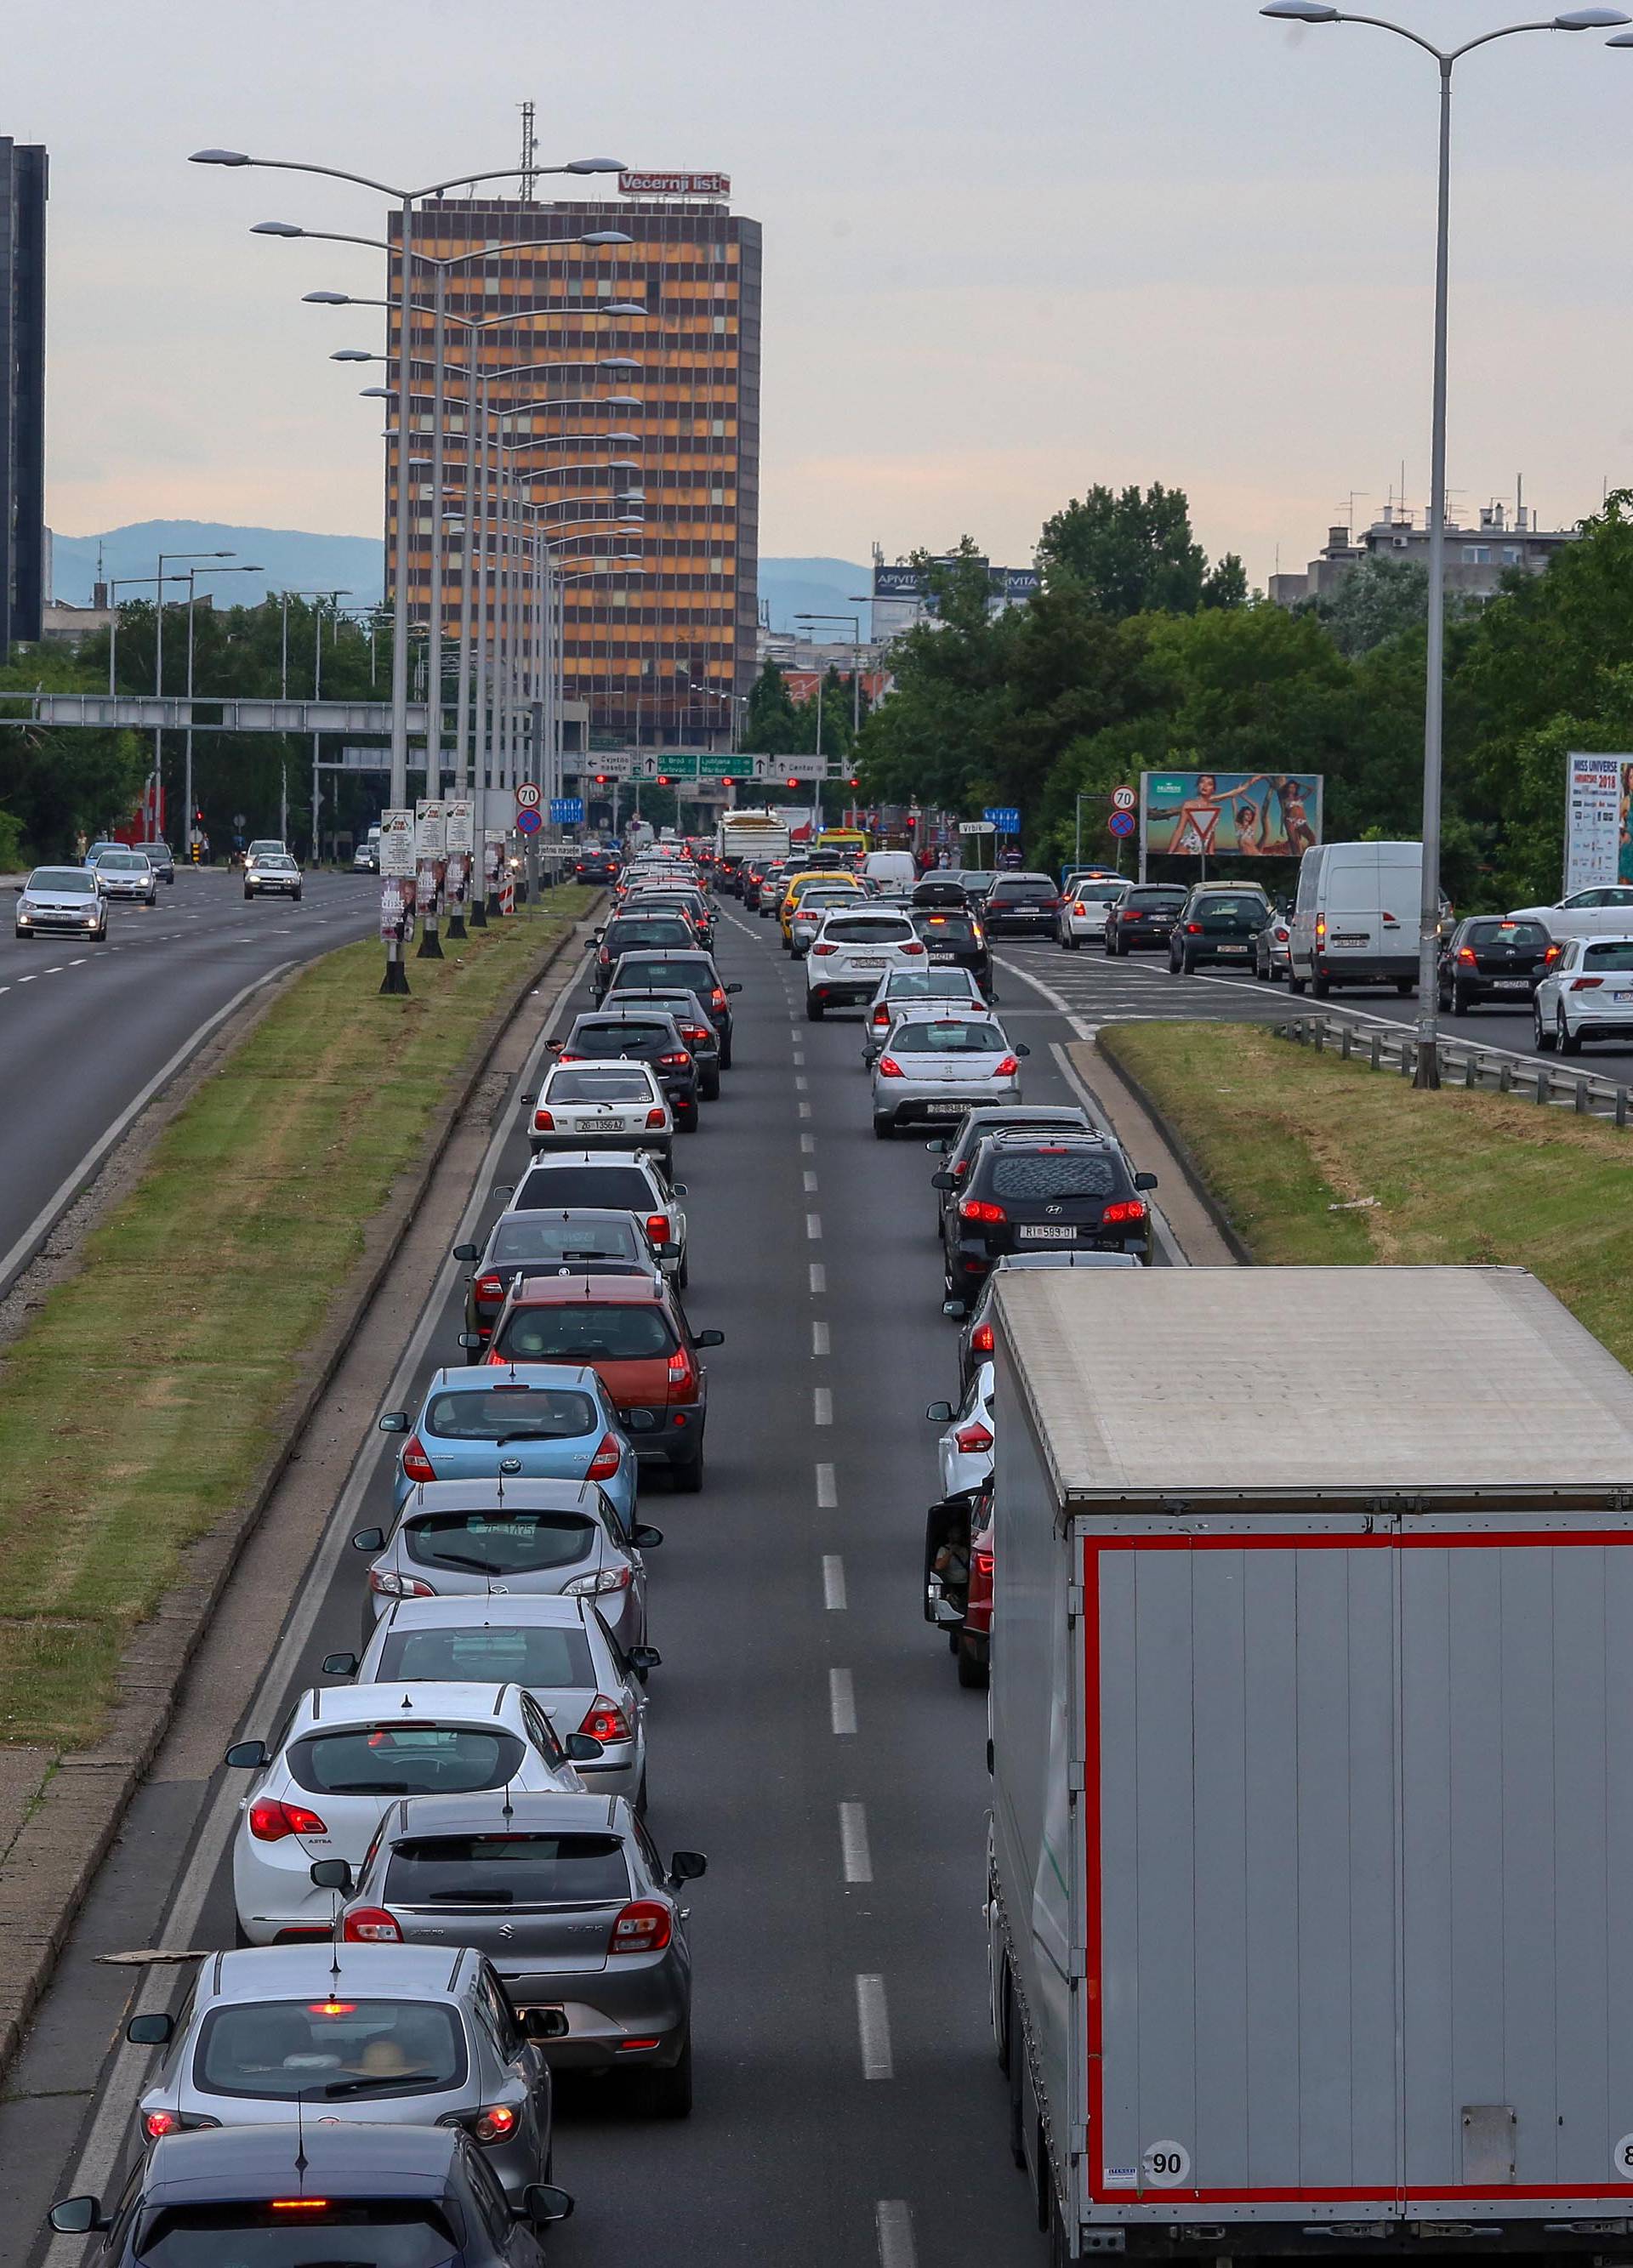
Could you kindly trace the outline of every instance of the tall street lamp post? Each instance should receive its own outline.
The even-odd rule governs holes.
[[[236,556],[229,549],[158,555],[158,588],[155,615],[155,696],[163,699],[163,643],[164,618],[163,587],[166,580],[183,580],[181,576],[166,577],[166,561],[202,561],[228,559]],[[149,836],[157,838],[161,833],[159,806],[162,799],[162,725],[156,724],[154,730],[153,765],[149,796],[151,818]]]
[[[198,575],[235,572],[260,573],[263,571],[257,564],[225,567],[192,566],[188,569],[186,693],[188,704],[188,718],[185,731],[183,807],[184,816],[184,848],[189,849],[193,825],[193,756],[194,730],[191,711],[194,690],[195,640],[194,636],[196,585]]]

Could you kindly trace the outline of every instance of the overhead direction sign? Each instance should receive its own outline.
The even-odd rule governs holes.
[[[574,825],[582,824],[585,815],[584,801],[579,798],[551,798],[549,808],[551,821],[556,824]]]
[[[984,809],[984,818],[999,834],[1017,835],[1020,830],[1020,814],[1017,806],[990,806]]]

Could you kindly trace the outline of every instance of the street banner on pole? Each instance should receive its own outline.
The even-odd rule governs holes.
[[[380,853],[381,877],[412,878],[415,868],[414,813],[406,809],[383,811],[381,821]]]
[[[438,914],[446,865],[447,806],[440,799],[418,800],[416,806],[417,910],[421,916],[431,919]]]
[[[1565,854],[1563,894],[1633,881],[1633,841],[1629,833],[1633,820],[1633,757],[1622,754],[1571,754],[1568,756]]]
[[[474,847],[474,827],[475,806],[473,799],[453,799],[446,803],[447,822],[447,849],[449,853],[469,854]]]

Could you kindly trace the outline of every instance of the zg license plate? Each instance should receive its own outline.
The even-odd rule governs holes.
[[[625,1130],[627,1122],[623,1116],[599,1116],[585,1122],[591,1131],[621,1131]]]
[[[951,963],[955,958],[954,953],[950,949],[931,950],[927,957],[931,963]]]
[[[1020,1241],[1031,1242],[1059,1242],[1076,1241],[1076,1230],[1073,1227],[1059,1227],[1045,1226],[1023,1226],[1018,1228],[1017,1234]]]
[[[876,968],[886,967],[887,963],[883,956],[876,955],[859,955],[853,958],[852,966],[865,968]]]
[[[929,1114],[935,1116],[963,1116],[969,1106],[962,1102],[932,1102],[925,1106]]]
[[[1507,978],[1493,980],[1493,990],[1517,991],[1530,990],[1528,980]]]
[[[1359,933],[1334,933],[1329,941],[1334,946],[1366,946],[1371,942],[1366,935]]]

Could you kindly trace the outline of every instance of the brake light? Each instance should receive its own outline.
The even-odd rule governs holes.
[[[696,1373],[690,1351],[683,1347],[678,1349],[669,1357],[667,1366],[667,1380],[670,1388],[681,1388],[691,1393],[696,1387]]]
[[[711,997],[712,1005],[718,1009],[724,1010],[727,1003],[727,997],[723,988],[717,985],[713,990]]]
[[[1139,909],[1119,909],[1114,918],[1129,922],[1136,922],[1145,917]]]
[[[812,951],[815,957],[826,957],[837,954],[839,948],[836,945],[827,942],[819,942],[813,946]]]
[[[270,2201],[270,2208],[275,2211],[295,2212],[329,2211],[329,2200],[321,2198],[276,2198]]]
[[[875,1010],[871,1020],[876,1028],[888,1029],[890,1022],[890,1014],[889,1010],[882,1005]]]
[[[1038,902],[1041,910],[1054,910],[1058,909],[1059,900],[1054,897],[1049,897]]]
[[[477,2140],[484,2143],[492,2143],[506,2140],[515,2132],[519,2116],[514,2109],[506,2105],[484,2106],[477,2112],[472,2121],[470,2130]]]
[[[1187,923],[1186,926],[1186,933],[1193,935],[1201,935],[1202,932],[1202,924],[1196,923]]]
[[[1546,949],[1544,955],[1544,968],[1550,968],[1563,955],[1563,946],[1557,943],[1552,943]]]
[[[597,1693],[579,1728],[580,1732],[605,1744],[613,1742],[626,1742],[632,1736],[625,1714],[616,1702],[603,1694]]]
[[[639,1900],[627,1904],[614,1922],[608,1948],[609,1955],[650,1953],[664,1949],[672,1940],[672,1918],[667,1906],[656,1901]]]
[[[255,1839],[270,1843],[281,1841],[291,1835],[321,1837],[329,1833],[325,1823],[319,1815],[306,1808],[273,1800],[261,1800],[251,1805],[248,1815],[249,1830]]]
[[[667,1114],[663,1107],[653,1107],[647,1115],[646,1125],[648,1130],[661,1129],[665,1123]]]
[[[658,1059],[661,1064],[676,1067],[687,1065],[691,1058],[686,1051],[663,1053]]]
[[[999,1063],[991,1075],[995,1078],[1012,1078],[1019,1072],[1019,1060],[1012,1054],[1007,1054]]]
[[[411,1435],[403,1453],[402,1468],[404,1476],[417,1483],[432,1482],[436,1477],[435,1471],[417,1435]]]
[[[909,942],[904,942],[899,948],[904,956],[910,957],[923,956],[927,952],[927,948],[921,940],[915,940]]]
[[[1086,903],[1077,901],[1073,906],[1071,910],[1076,916],[1083,917],[1087,915],[1088,909]]]
[[[601,966],[610,966],[611,956],[607,947],[603,946],[599,948],[598,957]]]
[[[553,1115],[546,1108],[539,1108],[535,1111],[533,1123],[536,1130],[553,1130],[554,1127]]]
[[[706,1028],[690,1025],[683,1025],[680,1027],[683,1036],[688,1041],[693,1042],[706,1042],[710,1035]]]
[[[978,1421],[972,1421],[969,1425],[959,1428],[955,1436],[956,1446],[962,1454],[969,1454],[983,1452],[993,1447],[994,1437],[986,1425]]]
[[[975,1573],[990,1580],[994,1572],[994,1553],[990,1550],[976,1550],[972,1554],[972,1568]]]
[[[649,1241],[655,1245],[664,1245],[669,1241],[670,1229],[669,1219],[666,1215],[655,1213],[647,1217],[645,1223],[646,1229]]]
[[[379,1943],[403,1942],[403,1933],[396,1918],[388,1911],[380,1907],[364,1906],[352,1910],[344,1916],[342,1933],[344,1941],[356,1943]]]
[[[994,1350],[994,1342],[993,1327],[990,1322],[982,1322],[977,1326],[972,1335],[971,1344],[972,1351],[979,1354],[990,1354]]]
[[[479,1300],[499,1300],[503,1299],[506,1288],[505,1279],[498,1275],[491,1274],[477,1278],[474,1287],[475,1297]]]
[[[956,1181],[964,1178],[968,1169],[969,1160],[965,1160],[958,1162],[951,1168]]]
[[[392,1571],[371,1568],[367,1579],[367,1587],[377,1594],[390,1597],[428,1597],[436,1595],[433,1586],[418,1579]]]
[[[1466,946],[1459,949],[1456,958],[1460,965],[1475,966],[1477,960],[1477,955],[1472,947]]]
[[[559,1064],[574,1064],[588,1060],[589,1059],[575,1053],[564,1052],[557,1058]]]
[[[1579,976],[1573,979],[1570,988],[1573,992],[1585,990],[1599,989],[1604,980],[1595,976]]]
[[[1141,1221],[1146,1218],[1147,1207],[1142,1201],[1135,1199],[1112,1203],[1104,1207],[1101,1218],[1103,1225],[1108,1226]]]
[[[877,1067],[880,1075],[888,1078],[901,1078],[905,1076],[902,1068],[893,1057],[888,1055],[881,1056]]]
[[[983,1224],[1000,1224],[1007,1221],[1007,1212],[1002,1206],[986,1200],[967,1197],[961,1200],[957,1208],[959,1215],[963,1219]]]
[[[610,1433],[602,1436],[587,1472],[587,1478],[602,1482],[615,1477],[619,1469],[622,1454],[617,1442]]]
[[[151,2141],[159,2139],[181,2129],[181,2118],[179,2114],[167,2110],[156,2110],[144,2116],[143,2125],[144,2138]]]

